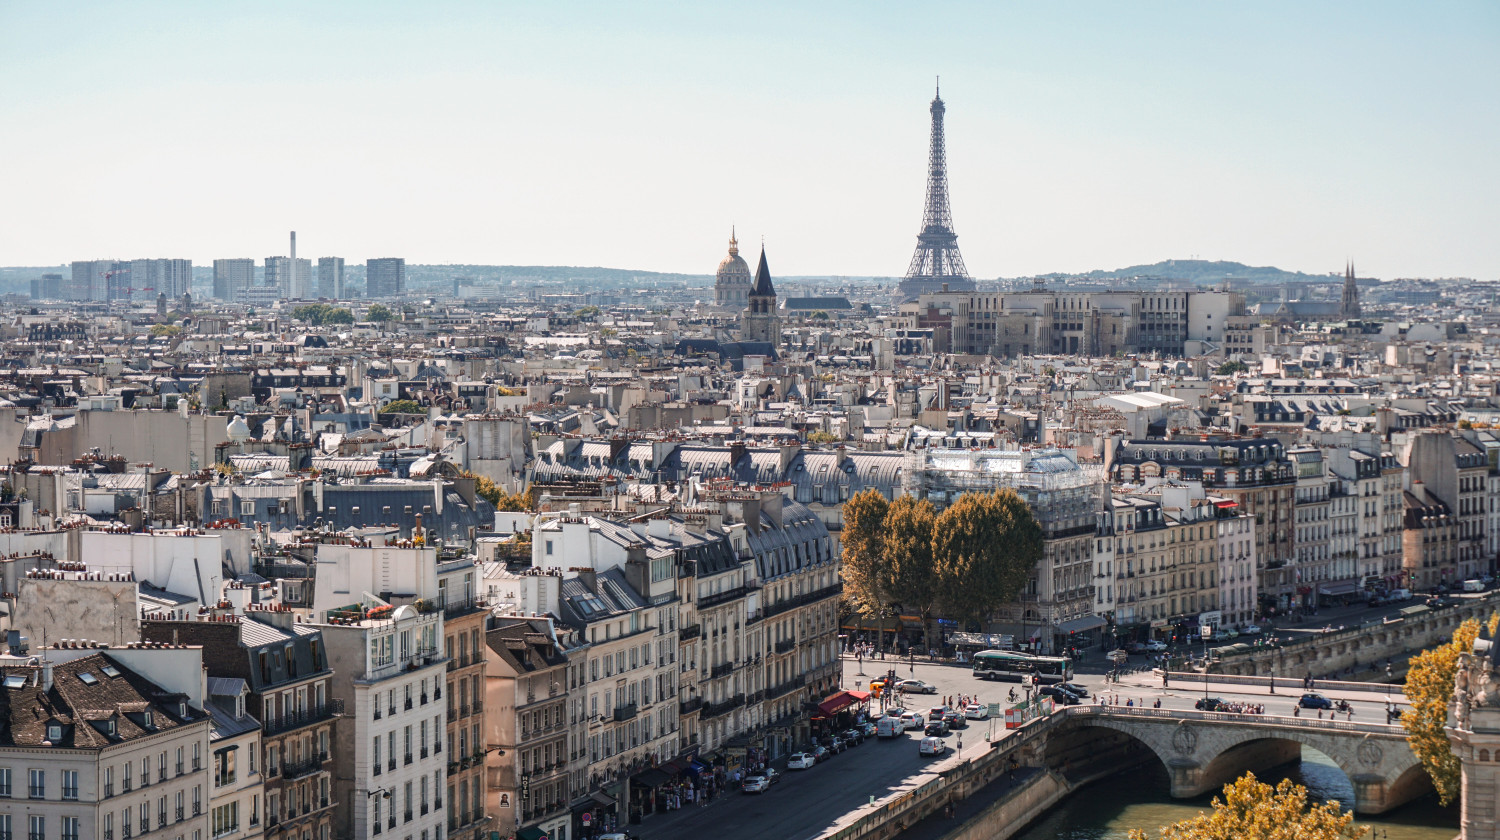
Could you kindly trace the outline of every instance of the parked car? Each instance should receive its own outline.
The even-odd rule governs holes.
[[[938,694],[937,688],[933,685],[917,679],[906,679],[898,682],[896,686],[898,691],[903,693],[924,694]]]
[[[1145,644],[1140,642],[1128,642],[1122,647],[1128,654],[1135,655],[1139,655],[1147,652],[1147,648]]]
[[[978,703],[968,705],[965,709],[965,715],[968,719],[975,720],[987,720],[989,716],[987,706]]]
[[[1056,685],[1048,685],[1040,688],[1039,692],[1040,696],[1051,697],[1055,702],[1065,705],[1075,705],[1080,703],[1080,698],[1076,695]]]
[[[903,725],[906,730],[920,730],[924,728],[926,721],[921,713],[913,712],[907,712],[902,714],[900,719]]]
[[[1304,693],[1298,702],[1302,708],[1313,709],[1333,709],[1334,706],[1331,700],[1320,694],[1314,693]]]
[[[825,747],[820,745],[812,747],[810,751],[815,759],[815,763],[821,763],[831,758],[833,754]]]
[[[924,734],[928,736],[940,737],[944,737],[950,734],[950,730],[946,722],[941,719],[934,719],[924,728]]]
[[[1080,684],[1073,682],[1064,682],[1059,684],[1059,686],[1073,693],[1081,698],[1088,698],[1090,694],[1087,688]]]
[[[948,711],[942,718],[943,722],[948,725],[950,730],[957,729],[962,729],[967,727],[967,720],[964,715],[956,711]]]
[[[946,743],[942,738],[936,737],[924,737],[919,744],[919,756],[940,756],[946,753],[948,748]]]
[[[1259,635],[1264,631],[1257,625],[1252,623],[1242,626],[1240,629],[1241,634],[1248,636],[1255,636]]]
[[[857,727],[864,738],[873,737],[877,735],[877,726],[875,722],[871,721],[866,721]]]
[[[847,745],[839,736],[826,736],[821,739],[821,744],[824,748],[828,749],[831,754],[836,755],[844,751]]]
[[[865,737],[864,732],[860,729],[856,728],[852,728],[843,732],[840,736],[847,746],[857,746],[863,742]]]
[[[802,770],[809,769],[815,765],[817,760],[813,754],[805,752],[793,753],[789,758],[787,766],[787,770]]]
[[[770,781],[765,775],[753,774],[744,778],[742,785],[742,792],[746,794],[762,793],[769,789],[770,785]]]
[[[1195,709],[1206,711],[1217,711],[1225,702],[1222,698],[1214,697],[1199,698],[1195,703]]]
[[[1147,652],[1165,652],[1168,648],[1167,644],[1158,640],[1150,640],[1145,643],[1145,648]]]

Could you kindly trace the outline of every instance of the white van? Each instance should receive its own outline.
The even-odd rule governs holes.
[[[1402,588],[1403,589],[1396,589],[1391,591],[1389,598],[1392,601],[1407,601],[1411,599],[1412,595],[1411,590]]]
[[[876,722],[877,729],[876,733],[877,737],[881,739],[892,738],[901,736],[905,730],[901,718],[883,717]]]
[[[1483,592],[1485,589],[1484,583],[1480,580],[1476,579],[1472,579],[1463,581],[1463,592],[1476,593]]]

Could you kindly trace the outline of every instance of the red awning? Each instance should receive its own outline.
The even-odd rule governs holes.
[[[846,709],[854,704],[857,700],[847,691],[841,691],[820,702],[818,707],[825,715],[832,716]]]
[[[871,696],[871,693],[867,691],[850,690],[845,692],[852,697],[857,702],[865,702],[869,700]]]
[[[1220,501],[1216,503],[1216,508],[1225,509],[1237,507],[1238,503],[1234,501]]]

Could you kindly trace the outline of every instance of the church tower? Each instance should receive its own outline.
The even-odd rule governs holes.
[[[781,337],[781,328],[777,306],[777,297],[770,276],[763,247],[753,285],[748,294],[748,304],[741,316],[740,341],[745,342],[765,342],[779,348]]]
[[[1340,316],[1345,319],[1355,319],[1361,317],[1361,309],[1357,284],[1352,261],[1347,264],[1342,291]]]

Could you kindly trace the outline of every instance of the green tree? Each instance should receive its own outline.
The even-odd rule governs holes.
[[[1244,362],[1234,360],[1225,362],[1216,368],[1215,373],[1219,375],[1231,375],[1235,373],[1241,373],[1248,372],[1249,368]]]
[[[519,512],[533,510],[535,506],[537,494],[534,487],[514,494],[508,493],[489,478],[471,473],[464,473],[465,477],[475,478],[475,491],[476,495],[490,502],[497,511]]]
[[[1364,835],[1368,827],[1353,824],[1354,814],[1343,810],[1335,800],[1310,805],[1306,787],[1284,779],[1274,788],[1257,780],[1251,772],[1224,786],[1222,797],[1215,797],[1211,804],[1211,810],[1162,828],[1156,836],[1160,840],[1353,840]],[[1134,828],[1129,835],[1131,840],[1151,840],[1151,835]]]
[[[181,327],[169,324],[156,324],[151,327],[149,332],[152,337],[175,337],[181,333]]]
[[[884,520],[881,536],[881,570],[889,599],[902,605],[904,612],[915,613],[921,620],[924,636],[923,645],[928,650],[933,649],[930,633],[930,622],[942,590],[939,586],[934,563],[934,533],[937,515],[931,501],[903,495],[890,505]]]
[[[851,497],[842,507],[842,529],[840,533],[842,548],[842,575],[845,585],[845,595],[863,615],[883,619],[889,607],[889,576],[883,564],[882,534],[890,504],[877,490],[867,489]],[[882,620],[879,631],[882,648],[884,639],[884,624]]]
[[[316,303],[297,307],[291,314],[294,319],[306,322],[315,326],[330,324],[348,324],[354,322],[354,317],[350,310],[321,303]]]
[[[425,410],[415,401],[406,399],[392,401],[380,409],[379,413],[383,415],[388,414],[426,414]]]
[[[1449,705],[1453,698],[1459,656],[1472,651],[1479,628],[1478,618],[1465,621],[1455,629],[1448,643],[1422,652],[1412,659],[1403,692],[1411,703],[1411,708],[1402,714],[1401,723],[1406,731],[1410,747],[1421,761],[1432,780],[1441,804],[1446,805],[1455,799],[1461,789],[1460,764],[1445,733]],[[1490,622],[1492,631],[1500,616],[1492,615]]]
[[[366,313],[366,320],[373,322],[382,323],[392,321],[394,316],[391,310],[387,307],[379,303],[375,303],[370,306]]]
[[[831,443],[839,442],[840,438],[837,435],[823,430],[814,430],[806,435],[807,442],[816,444]]]
[[[1009,488],[989,493],[967,493],[936,518],[933,543],[934,563],[940,601],[948,614],[966,625],[983,624],[999,606],[1017,599],[1043,553],[1043,532],[1025,501]]]
[[[830,314],[822,310],[816,310],[809,317],[810,320],[830,320]]]
[[[599,315],[601,311],[599,307],[595,305],[587,305],[578,309],[573,312],[573,317],[580,320],[587,320],[595,318]]]

